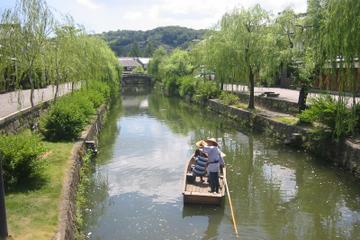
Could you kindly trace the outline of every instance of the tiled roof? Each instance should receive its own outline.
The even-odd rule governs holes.
[[[127,57],[120,57],[119,60],[120,64],[125,67],[134,67],[141,66],[141,64],[135,59],[137,58]]]

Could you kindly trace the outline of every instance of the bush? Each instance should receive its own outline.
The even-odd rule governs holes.
[[[341,100],[337,101],[328,95],[315,98],[310,100],[310,108],[302,112],[299,116],[301,122],[310,123],[317,122],[322,124],[328,127],[332,132],[334,137],[338,139],[344,137],[350,133],[353,119],[350,111],[347,107],[345,102]]]
[[[69,100],[65,101],[59,101],[50,107],[49,113],[44,115],[40,120],[40,130],[47,139],[52,140],[72,140],[77,138],[83,129],[87,121],[87,117],[81,107],[75,103]]]
[[[239,102],[239,97],[237,95],[227,92],[221,92],[219,99],[222,100],[224,104],[229,105],[233,105]]]
[[[163,83],[164,89],[166,94],[172,96],[178,96],[179,94],[179,85],[176,77],[172,77],[168,78],[165,78]]]
[[[72,140],[77,138],[92,115],[96,114],[96,109],[110,97],[110,89],[108,85],[102,82],[96,81],[92,81],[84,88],[68,96],[63,97],[50,107],[48,114],[43,115],[40,121],[40,130],[48,140]]]
[[[182,98],[183,97],[187,95],[191,97],[195,94],[196,86],[197,82],[196,78],[195,80],[192,76],[185,76],[178,79],[179,89],[179,94]]]
[[[34,177],[38,176],[44,164],[40,157],[46,150],[42,143],[40,138],[38,135],[34,135],[30,133],[21,133],[21,134],[5,136],[0,136],[0,158],[2,162],[4,176],[4,180],[7,187],[25,183]]]
[[[97,100],[92,99],[92,97],[87,90],[82,90],[77,92],[76,92],[59,100],[59,102],[62,102],[67,105],[72,106],[76,105],[85,116],[87,119],[94,114],[95,114],[96,111],[95,104],[92,102]]]
[[[195,93],[195,100],[197,101],[201,101],[206,100],[212,98],[217,98],[215,97],[219,96],[220,92],[219,88],[215,82],[207,81],[203,82],[199,82],[199,83],[197,86]]]

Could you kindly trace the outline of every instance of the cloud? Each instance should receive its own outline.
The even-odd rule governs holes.
[[[293,7],[298,12],[302,12],[306,11],[306,0],[242,0],[153,0],[64,0],[60,1],[56,0],[47,0],[49,4],[63,13],[68,13],[73,16],[76,22],[83,25],[90,31],[100,32],[105,31],[121,29],[144,30],[152,29],[160,26],[177,25],[198,29],[209,28],[215,25],[221,18],[223,14],[237,7],[250,7],[257,3],[267,10],[271,11],[275,14],[289,6]],[[96,17],[93,16],[96,10]],[[8,2],[13,0],[4,0]]]
[[[100,7],[102,6],[96,3],[92,1],[94,0],[76,0],[76,2],[88,8],[94,10],[102,8]]]

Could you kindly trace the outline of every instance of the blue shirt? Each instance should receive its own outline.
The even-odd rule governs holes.
[[[221,156],[219,148],[216,146],[205,146],[201,149],[200,150],[208,155],[208,168],[207,166],[208,172],[219,172],[220,170],[220,165],[224,165],[224,161],[222,157]]]

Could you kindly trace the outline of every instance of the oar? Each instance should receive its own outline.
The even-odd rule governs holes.
[[[227,181],[225,176],[224,181],[225,185],[227,194],[228,196],[229,203],[232,217],[233,224],[235,232],[237,238],[239,238],[237,226],[235,217],[232,204],[230,193],[227,182]]]

